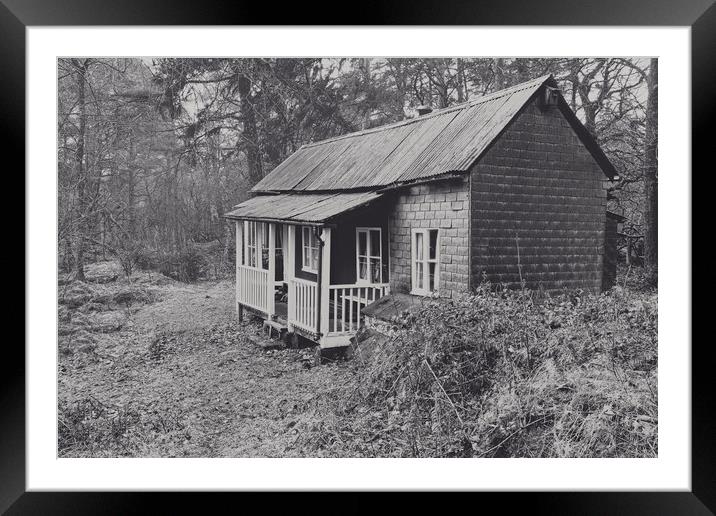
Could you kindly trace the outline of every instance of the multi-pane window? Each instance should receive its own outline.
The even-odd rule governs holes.
[[[261,223],[253,221],[247,221],[245,224],[245,264],[251,267],[258,267],[259,263],[258,259],[262,236],[264,223]]]
[[[357,272],[358,282],[378,283],[382,283],[382,263],[381,228],[357,228],[356,240],[357,262]]]
[[[268,224],[263,222],[250,221],[246,221],[244,227],[244,241],[245,247],[244,260],[245,265],[256,268],[268,270],[269,266],[268,262],[269,252],[269,235]]]
[[[318,267],[318,260],[319,246],[317,237],[312,227],[304,226],[302,228],[302,247],[303,251],[302,258],[302,269],[309,272],[317,273]]]
[[[268,225],[265,223],[261,223],[260,239],[261,243],[261,268],[265,270],[269,270],[269,253],[270,249],[269,244],[269,236]]]
[[[251,267],[264,270],[269,270],[270,246],[270,239],[269,224],[264,222],[250,221],[244,221],[243,240],[244,251],[242,264]],[[281,254],[281,231],[275,230],[275,246],[278,261]]]
[[[437,290],[439,286],[439,254],[438,229],[417,229],[412,232],[411,252],[412,260],[412,293],[425,295]]]

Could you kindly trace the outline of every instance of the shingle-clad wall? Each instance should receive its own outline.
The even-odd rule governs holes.
[[[548,290],[583,288],[595,292],[601,290],[606,219],[606,191],[603,186],[604,174],[572,129],[557,107],[541,108],[531,103],[471,170],[471,261],[472,285],[476,284],[484,277],[494,283],[506,283],[513,287],[520,284],[520,274],[531,288],[543,287]]]
[[[411,287],[411,229],[416,228],[439,228],[440,268],[439,295],[452,298],[456,293],[468,290],[469,276],[469,178],[466,176],[458,179],[448,180],[405,188],[396,195],[394,207],[389,217],[390,239],[390,277],[391,289],[398,292],[409,292]]]
[[[602,284],[602,289],[607,290],[615,285],[617,268],[617,219],[611,216],[607,215],[606,219],[605,236],[605,247]]]

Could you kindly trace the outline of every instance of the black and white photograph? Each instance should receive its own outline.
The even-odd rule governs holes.
[[[166,457],[452,458],[658,458],[658,340],[658,57],[82,57],[57,58],[57,455],[61,458]]]

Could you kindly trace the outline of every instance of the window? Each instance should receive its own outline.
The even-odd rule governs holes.
[[[260,233],[261,251],[261,268],[265,270],[269,270],[269,252],[270,250],[268,224],[264,223],[260,223],[261,227]]]
[[[259,236],[261,223],[258,223],[254,221],[247,221],[245,224],[245,242],[246,246],[245,251],[245,265],[252,267],[258,267],[258,255],[260,244]]]
[[[269,244],[268,239],[269,232],[267,223],[252,221],[246,221],[244,227],[244,243],[245,247],[244,258],[244,264],[251,267],[268,270],[269,267],[268,262]]]
[[[356,232],[357,274],[358,282],[377,283],[382,283],[382,236],[380,228],[357,228]]]
[[[417,229],[412,232],[411,250],[412,262],[412,293],[422,295],[426,295],[437,290],[439,286],[439,254],[438,229]]]
[[[283,233],[285,226],[277,226],[275,233],[275,277],[276,281],[284,281],[284,260],[283,237]]]
[[[318,240],[312,227],[306,226],[302,226],[302,247],[303,251],[302,256],[302,270],[310,272],[317,273],[318,267],[318,257],[319,249]]]

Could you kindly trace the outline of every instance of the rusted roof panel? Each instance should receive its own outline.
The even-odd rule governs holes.
[[[551,77],[545,76],[463,104],[409,120],[364,131],[349,134],[303,146],[283,162],[252,189],[257,192],[351,190],[383,187],[458,172],[466,172],[545,82]]]
[[[381,194],[374,192],[348,192],[344,193],[317,194],[313,193],[300,193],[265,195],[256,196],[234,207],[225,217],[233,219],[266,220],[280,220],[288,222],[305,223],[320,223],[325,222],[340,214],[371,202],[379,198]]]

